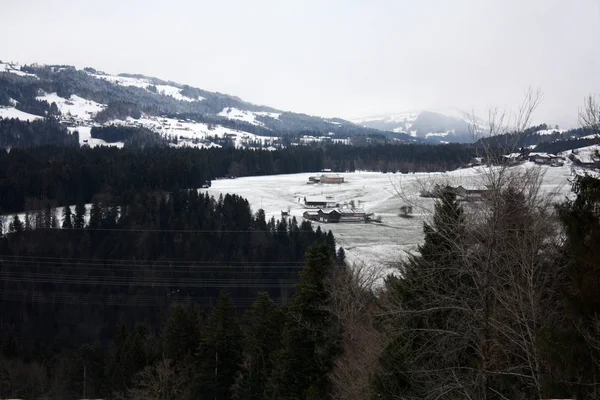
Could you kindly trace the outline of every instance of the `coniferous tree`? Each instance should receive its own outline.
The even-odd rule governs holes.
[[[175,366],[181,363],[189,362],[191,357],[198,348],[201,337],[201,318],[197,310],[190,306],[176,305],[170,309],[168,317],[163,327],[162,334],[162,340],[163,356],[168,359],[172,360]]]
[[[83,229],[85,226],[85,219],[86,211],[85,204],[81,202],[78,202],[75,209],[75,215],[73,221],[73,227],[76,229]]]
[[[273,354],[280,347],[281,333],[283,322],[283,314],[265,292],[261,292],[251,308],[247,313],[247,324],[244,330],[244,355],[243,366],[234,386],[233,397],[237,400],[257,400],[268,398],[268,380],[272,373]]]
[[[196,373],[192,386],[191,395],[195,398],[200,398],[226,400],[232,398],[232,387],[241,365],[242,357],[242,334],[235,315],[235,308],[229,295],[221,293],[209,318],[195,357]]]
[[[73,227],[72,215],[71,211],[70,206],[64,206],[62,215],[63,219],[62,228],[65,229],[72,229]]]
[[[300,283],[289,308],[282,334],[282,347],[275,355],[275,360],[269,387],[276,399],[326,399],[331,397],[329,376],[334,360],[339,351],[339,340],[340,334],[338,322],[327,306],[329,302],[329,294],[327,288],[327,279],[333,267],[329,246],[325,243],[310,247],[306,256],[306,265],[300,275]]]
[[[18,215],[14,215],[12,223],[11,221],[9,228],[9,231],[18,233],[23,232],[24,228],[24,226]]]
[[[572,191],[578,196],[573,200],[568,200],[558,207],[560,220],[565,230],[564,262],[566,267],[563,271],[565,301],[564,318],[549,346],[561,378],[568,382],[565,386],[570,388],[569,395],[575,394],[577,398],[598,398],[600,391],[597,385],[590,385],[600,374],[600,320],[598,312],[600,308],[600,295],[598,291],[598,282],[600,282],[600,235],[600,179],[587,175],[576,178]],[[574,383],[572,377],[578,377]]]
[[[101,206],[98,202],[93,202],[91,208],[90,213],[90,217],[89,228],[93,229],[97,229],[101,227],[102,221],[103,221],[104,213]]]
[[[463,294],[459,292],[458,284],[461,271],[462,244],[465,225],[464,212],[452,190],[443,190],[434,208],[433,223],[424,223],[425,239],[417,254],[410,256],[408,260],[402,264],[399,275],[389,277],[386,283],[390,292],[390,320],[387,326],[388,343],[380,359],[381,371],[374,379],[375,398],[393,399],[400,395],[409,398],[418,398],[434,391],[447,384],[446,379],[458,370],[453,369],[456,365],[458,357],[466,354],[467,343],[454,344],[451,350],[455,352],[444,358],[435,358],[436,352],[451,352],[444,347],[449,343],[444,333],[459,338],[454,326],[450,327],[449,323],[459,323],[460,319],[452,315],[455,300]],[[439,370],[447,370],[449,374],[441,373],[433,374],[426,372],[420,375],[417,371]],[[429,313],[421,310],[434,310]],[[449,365],[443,364],[448,359]]]

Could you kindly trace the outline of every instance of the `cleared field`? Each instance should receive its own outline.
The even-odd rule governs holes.
[[[290,210],[290,216],[294,216],[300,221],[305,208],[302,202],[303,196],[332,196],[340,204],[353,201],[367,212],[381,217],[381,223],[313,223],[325,231],[330,230],[335,234],[337,245],[344,248],[349,261],[366,263],[386,274],[392,265],[406,255],[406,251],[414,250],[423,240],[423,220],[430,217],[434,202],[430,199],[419,197],[420,189],[438,182],[447,182],[454,185],[477,186],[482,183],[482,168],[468,168],[445,173],[387,174],[371,172],[340,173],[346,181],[342,184],[307,184],[308,178],[316,174],[310,173],[216,180],[207,191],[216,196],[220,194],[235,193],[248,199],[254,212],[262,207],[269,219],[272,215],[277,219],[281,219],[281,211]],[[541,167],[544,173],[543,190],[549,193],[559,189],[560,195],[557,201],[569,192],[570,166],[562,167]],[[415,204],[411,218],[400,217],[400,207],[410,202]],[[514,168],[534,168],[533,164],[527,163]]]

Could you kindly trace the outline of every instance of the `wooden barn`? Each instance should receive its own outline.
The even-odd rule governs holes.
[[[318,212],[318,219],[320,222],[335,223],[340,222],[341,215],[342,215],[340,210],[338,209],[320,209]]]
[[[320,176],[320,182],[326,184],[340,184],[344,182],[344,178],[342,176],[335,174],[336,175],[324,174]]]
[[[328,208],[336,206],[336,202],[332,199],[327,197],[321,196],[304,196],[304,203],[305,207],[314,208]]]

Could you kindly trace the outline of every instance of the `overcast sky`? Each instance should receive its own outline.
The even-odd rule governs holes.
[[[493,106],[512,107],[519,103],[527,87],[540,87],[545,94],[535,120],[563,124],[575,124],[577,111],[587,93],[600,93],[600,0],[297,0],[217,0],[213,1],[153,0],[134,1],[124,0],[0,0],[0,60],[88,66],[112,73],[142,73],[240,97],[245,100],[282,109],[330,117],[351,118],[383,113],[451,107],[482,112]]]

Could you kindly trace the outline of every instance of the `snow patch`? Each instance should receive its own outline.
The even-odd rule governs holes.
[[[104,146],[121,148],[125,147],[123,142],[117,142],[109,143],[101,139],[91,138],[91,127],[79,126],[81,127],[69,127],[67,128],[70,133],[78,132],[79,138],[79,142],[80,146],[88,146],[92,148],[100,146]]]
[[[172,97],[176,100],[191,102],[204,100],[204,98],[199,96],[197,99],[190,98],[181,94],[181,89],[173,86],[167,85],[156,85],[157,91],[159,94]]]
[[[255,120],[257,116],[269,117],[275,119],[279,119],[281,113],[263,112],[258,112],[242,110],[235,108],[230,107],[226,107],[217,115],[231,119],[238,120],[246,122],[254,125],[261,126],[265,125],[261,121]]]
[[[92,121],[96,114],[105,108],[106,108],[106,105],[94,102],[95,101],[88,100],[72,94],[69,99],[62,98],[55,93],[51,93],[36,97],[37,100],[46,101],[50,104],[54,102],[57,106],[62,115],[60,119],[68,119],[71,117],[81,121]]]
[[[22,121],[31,121],[36,120],[44,118],[43,117],[23,112],[13,107],[0,107],[0,117],[8,119],[18,119]]]

